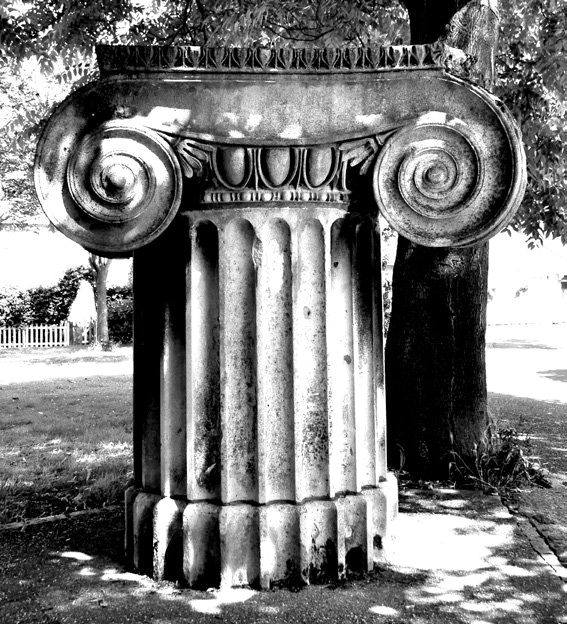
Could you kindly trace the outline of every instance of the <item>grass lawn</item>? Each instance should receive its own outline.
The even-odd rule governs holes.
[[[119,348],[109,353],[87,348],[58,348],[49,349],[0,350],[0,524],[120,503],[123,499],[123,492],[132,477],[132,426],[131,405],[132,383],[132,353],[130,348]]]

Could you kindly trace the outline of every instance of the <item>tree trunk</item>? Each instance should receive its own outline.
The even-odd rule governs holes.
[[[402,0],[408,11],[410,22],[411,41],[415,44],[428,43],[432,43],[441,37],[445,32],[446,27],[455,13],[471,1],[469,0]]]
[[[394,270],[392,289],[392,311],[386,346],[388,437],[389,460],[393,468],[403,467],[412,475],[428,479],[447,479],[452,461],[474,462],[475,450],[488,426],[485,357],[485,343],[488,261],[488,243],[466,248],[425,248],[400,237]],[[446,32],[446,23],[467,2],[446,0],[404,0],[409,12],[413,43],[425,43],[434,41]]]
[[[107,282],[108,272],[111,261],[111,259],[89,254],[89,263],[95,275],[95,298],[97,318],[96,335],[96,343],[101,345],[103,349],[108,348],[110,342],[109,338],[108,317],[107,290]]]
[[[394,271],[392,312],[386,349],[388,432],[390,462],[394,467],[401,458],[407,471],[423,478],[448,478],[449,466],[456,454],[464,461],[470,461],[487,425],[485,353],[488,253],[488,244],[462,249],[433,249],[419,246],[400,237]]]

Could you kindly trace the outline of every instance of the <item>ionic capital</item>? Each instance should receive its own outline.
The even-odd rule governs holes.
[[[420,244],[435,246],[467,245],[485,240],[507,225],[518,207],[525,187],[525,160],[517,127],[503,105],[486,91],[451,75],[443,67],[443,49],[436,45],[363,49],[302,51],[199,50],[194,48],[102,48],[99,52],[103,78],[69,97],[52,116],[41,139],[36,162],[36,183],[41,203],[54,225],[83,246],[104,255],[123,255],[150,242],[165,230],[179,210],[204,210],[248,205],[274,209],[315,203],[360,211],[362,203],[356,201],[359,188],[373,188],[373,193],[364,191],[364,212],[382,212],[397,232]]]

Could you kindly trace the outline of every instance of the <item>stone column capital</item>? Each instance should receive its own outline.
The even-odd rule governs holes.
[[[131,47],[99,48],[102,79],[70,95],[49,120],[38,149],[35,171],[38,196],[52,223],[77,242],[100,255],[125,255],[153,240],[165,230],[178,211],[253,204],[272,205],[319,202],[348,208],[361,177],[372,176],[375,201],[364,210],[382,212],[396,231],[417,243],[434,246],[470,245],[485,240],[507,225],[520,203],[526,180],[524,155],[517,126],[502,104],[486,91],[448,73],[444,66],[445,51],[442,44],[337,50],[263,50]]]

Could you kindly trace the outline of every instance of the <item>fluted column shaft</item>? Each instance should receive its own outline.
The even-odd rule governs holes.
[[[387,497],[380,488],[385,478],[381,286],[379,237],[373,217],[347,213],[342,205],[316,205],[308,211],[293,202],[268,209],[251,206],[236,210],[231,206],[183,212],[175,226],[181,252],[165,254],[166,260],[147,270],[156,279],[155,299],[143,298],[148,286],[140,285],[141,307],[151,309],[160,333],[152,357],[160,360],[152,375],[160,380],[139,390],[146,393],[154,386],[159,414],[160,450],[156,450],[156,416],[142,416],[137,450],[149,466],[156,465],[147,484],[138,477],[143,492],[136,500],[133,536],[145,534],[142,520],[153,510],[153,570],[156,578],[178,577],[192,586],[318,583],[372,568],[376,545],[380,546],[386,530]],[[149,355],[147,338],[135,347]],[[181,543],[181,555],[173,556],[171,544]],[[142,330],[146,316],[137,311]],[[167,271],[167,279],[159,282],[160,271]],[[142,450],[153,443],[153,453]]]

